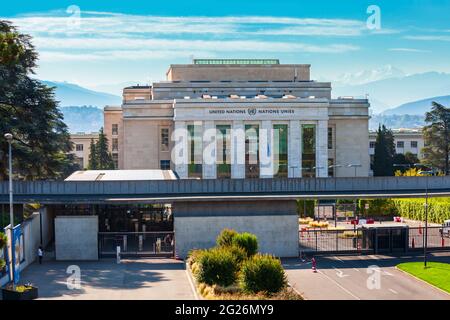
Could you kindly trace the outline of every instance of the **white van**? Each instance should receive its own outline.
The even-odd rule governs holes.
[[[442,237],[447,236],[445,237],[450,237],[450,220],[445,220],[440,231]]]

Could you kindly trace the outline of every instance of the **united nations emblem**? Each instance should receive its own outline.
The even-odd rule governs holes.
[[[250,108],[246,111],[248,111],[248,114],[252,116],[256,114],[256,109],[254,108]]]

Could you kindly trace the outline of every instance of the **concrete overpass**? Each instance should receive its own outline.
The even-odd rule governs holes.
[[[14,203],[38,202],[44,204],[89,203],[93,204],[108,203],[148,203],[161,202],[170,203],[192,201],[224,201],[261,200],[292,200],[301,198],[314,199],[330,199],[424,197],[427,189],[430,196],[437,197],[450,196],[450,176],[446,177],[385,177],[329,178],[252,179],[176,180],[134,181],[14,181]],[[0,203],[8,203],[8,182],[0,182]]]
[[[18,181],[14,182],[14,202],[18,205],[31,202],[38,202],[45,206],[41,210],[50,213],[55,219],[55,242],[57,260],[61,251],[65,253],[64,259],[97,259],[98,240],[97,235],[99,221],[94,209],[86,216],[66,216],[58,211],[56,204],[91,204],[93,208],[96,204],[171,203],[174,220],[174,228],[177,252],[182,258],[193,248],[207,248],[215,245],[215,239],[222,229],[231,228],[240,232],[247,231],[257,235],[261,252],[273,254],[282,257],[298,256],[298,242],[299,238],[296,199],[303,198],[311,199],[424,197],[426,188],[430,196],[437,197],[450,196],[450,177],[369,177],[365,178],[272,179],[214,180],[100,181],[34,181],[28,182]],[[0,203],[8,203],[8,182],[0,182]]]

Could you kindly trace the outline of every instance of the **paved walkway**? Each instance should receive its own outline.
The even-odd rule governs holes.
[[[116,264],[114,260],[109,259],[92,262],[75,262],[46,261],[41,265],[35,263],[28,267],[21,275],[21,282],[31,282],[39,288],[39,299],[79,299],[88,300],[107,299],[124,300],[131,299],[170,300],[195,299],[194,293],[185,269],[184,262],[168,259],[152,258],[154,259],[144,259],[122,260],[121,264]],[[81,289],[68,290],[67,279],[71,274],[66,272],[69,265],[76,265],[80,267],[81,273]]]
[[[431,300],[450,300],[450,295],[410,276],[394,268],[399,262],[421,261],[421,256],[405,257],[394,257],[375,255],[364,256],[353,255],[349,256],[330,256],[316,257],[318,273],[312,273],[310,262],[302,262],[298,259],[287,259],[282,261],[288,275],[288,280],[306,299],[315,300],[372,300],[376,299],[395,300],[414,300],[418,299]],[[450,263],[450,253],[445,253],[431,255],[429,260]]]

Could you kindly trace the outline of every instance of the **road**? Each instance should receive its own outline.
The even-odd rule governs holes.
[[[318,273],[312,273],[310,261],[302,262],[298,259],[284,259],[283,264],[287,273],[289,283],[307,299],[314,300],[441,300],[450,300],[450,295],[410,276],[394,268],[398,263],[410,261],[419,261],[423,258],[419,256],[398,257],[375,255],[349,255],[345,256],[330,256],[316,257]],[[436,253],[430,256],[430,260],[450,263],[450,253]]]

